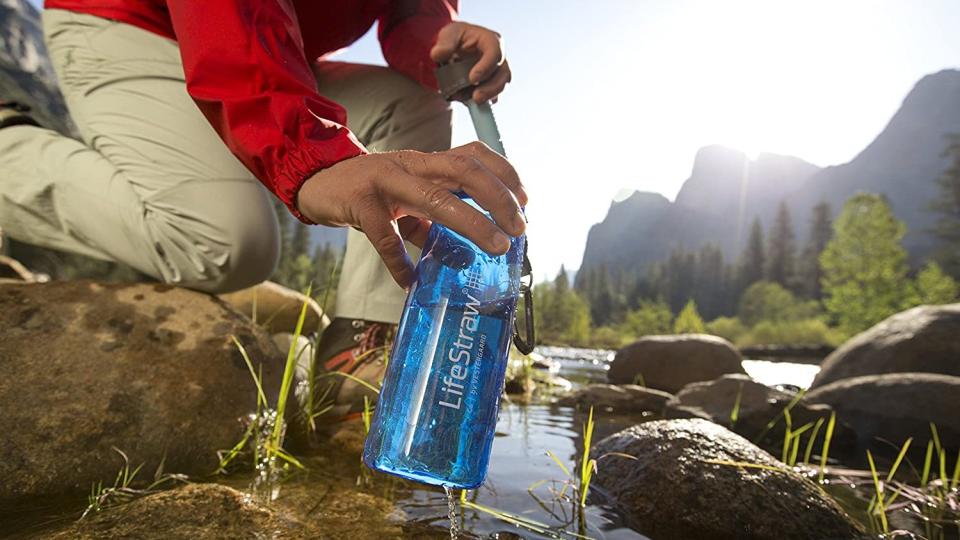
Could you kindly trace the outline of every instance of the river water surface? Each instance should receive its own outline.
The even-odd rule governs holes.
[[[632,529],[614,509],[589,499],[584,528],[575,517],[573,505],[560,500],[551,493],[561,490],[566,474],[547,452],[552,453],[573,472],[577,458],[583,451],[583,426],[587,417],[571,408],[542,404],[523,405],[508,403],[502,407],[486,482],[469,497],[470,501],[551,526],[547,534],[515,527],[488,513],[470,509],[463,510],[463,531],[481,538],[508,538],[507,532],[525,538],[575,538],[574,533],[594,538],[615,540],[647,538]],[[539,353],[560,363],[559,375],[571,381],[575,387],[594,382],[606,382],[606,373],[613,355],[611,351],[548,347],[540,347]],[[807,388],[820,366],[800,363],[744,360],[744,368],[754,379],[769,385],[783,384]],[[447,502],[443,491],[429,489],[412,489],[397,501],[408,517],[424,525],[447,527]],[[595,417],[594,442],[634,424],[639,418],[607,414]]]

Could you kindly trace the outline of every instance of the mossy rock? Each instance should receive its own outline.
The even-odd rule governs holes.
[[[283,369],[282,357],[265,333],[224,302],[209,295],[158,284],[104,284],[80,281],[0,286],[0,431],[6,435],[0,451],[0,500],[26,496],[89,491],[92,484],[102,481],[109,486],[123,462],[114,447],[128,455],[131,468],[142,465],[143,476],[151,476],[162,461],[166,472],[200,475],[212,473],[218,465],[217,451],[231,448],[243,434],[242,418],[255,411],[258,392],[233,338],[242,343],[257,369],[262,369],[263,385],[273,403]]]

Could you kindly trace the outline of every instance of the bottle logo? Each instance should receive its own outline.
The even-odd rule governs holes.
[[[482,275],[478,269],[467,270],[465,283],[461,291],[464,298],[464,306],[457,332],[444,357],[445,363],[440,388],[439,406],[460,410],[462,405],[468,377],[472,366],[481,358],[486,347],[486,334],[478,334],[480,327],[480,301],[482,282]]]

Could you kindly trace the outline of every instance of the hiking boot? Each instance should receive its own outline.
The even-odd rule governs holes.
[[[357,319],[335,318],[322,334],[317,349],[317,377],[314,399],[317,411],[327,409],[323,416],[326,421],[340,421],[358,417],[363,413],[365,405],[364,396],[371,406],[375,403],[387,364],[387,359],[396,330],[396,325]]]
[[[7,101],[0,99],[0,129],[7,127],[18,125],[27,125],[40,126],[35,120],[27,114],[30,110],[29,106],[13,101]]]

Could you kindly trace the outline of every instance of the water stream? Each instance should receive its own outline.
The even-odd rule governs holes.
[[[448,511],[447,518],[448,516],[450,535],[450,540],[458,540],[460,533],[460,526],[458,516],[458,509],[456,496],[453,490],[445,486],[444,489],[447,499]]]

